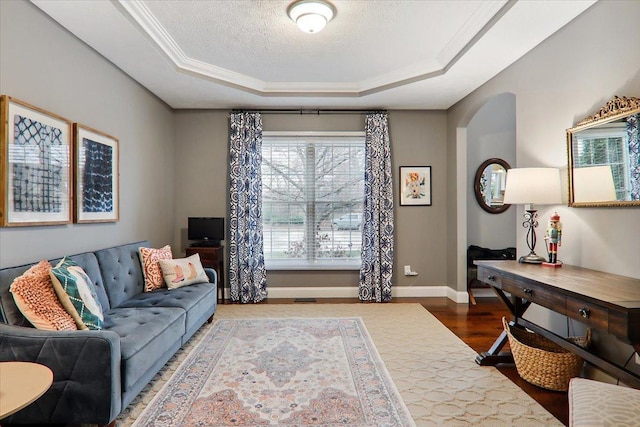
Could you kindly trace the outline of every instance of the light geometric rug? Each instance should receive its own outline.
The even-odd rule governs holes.
[[[523,391],[493,367],[481,367],[474,362],[476,353],[419,304],[357,304],[283,304],[219,305],[214,319],[288,318],[357,317],[362,319],[401,397],[418,427],[443,426],[563,426],[560,422]],[[117,426],[129,427],[160,391],[182,362],[207,332],[215,326],[215,322],[200,329],[117,419]]]
[[[300,318],[268,319],[220,319],[183,362],[173,376],[134,423],[135,427],[168,425],[179,426],[266,426],[270,425],[303,426],[352,426],[356,427],[415,426],[360,318],[345,318],[304,319]]]

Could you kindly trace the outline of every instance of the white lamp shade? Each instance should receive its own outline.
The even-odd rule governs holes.
[[[504,202],[506,204],[561,204],[560,170],[555,168],[515,168],[507,170],[506,184]]]
[[[326,25],[335,15],[335,8],[329,3],[323,0],[301,0],[294,3],[289,7],[288,14],[292,20],[296,23],[301,30],[308,33],[316,33],[322,30]]]
[[[301,30],[308,33],[316,33],[322,30],[326,25],[327,21],[325,17],[321,15],[317,14],[313,14],[304,14],[297,18],[296,23]]]
[[[573,193],[575,202],[600,202],[613,201],[617,200],[613,178],[610,166],[595,166],[591,167],[573,168]]]

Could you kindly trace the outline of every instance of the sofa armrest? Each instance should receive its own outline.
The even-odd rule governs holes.
[[[34,403],[4,420],[3,423],[34,424],[58,423],[65,424],[108,424],[121,412],[121,382],[120,371],[121,357],[119,336],[114,331],[47,331],[24,327],[0,324],[0,361],[14,361],[35,362],[47,366],[53,371],[53,384],[45,394]]]
[[[204,268],[204,270],[208,277],[209,281],[210,282],[216,284],[217,287],[217,273],[215,269],[209,268]]]

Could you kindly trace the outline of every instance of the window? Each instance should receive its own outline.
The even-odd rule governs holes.
[[[364,132],[338,133],[331,132],[315,133],[264,132],[262,154],[262,209],[265,261],[267,268],[288,269],[347,269],[360,267],[362,217],[364,194]]]
[[[572,149],[575,164],[581,167],[594,166],[610,166],[614,182],[616,192],[617,200],[631,200],[631,188],[629,168],[629,154],[625,123],[618,124],[613,123],[607,128],[598,128],[581,132],[579,136],[574,139]]]

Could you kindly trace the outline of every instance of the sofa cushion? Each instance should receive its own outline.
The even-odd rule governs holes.
[[[143,291],[144,280],[141,266],[138,254],[138,248],[142,246],[149,246],[149,242],[143,241],[100,250],[95,252],[99,265],[104,284],[111,308],[116,308],[125,301]]]
[[[16,304],[25,317],[38,329],[45,330],[77,330],[76,322],[61,304],[53,288],[50,276],[51,266],[48,261],[43,260],[30,268],[23,274],[15,279],[10,287],[10,291],[13,295]]]
[[[122,356],[121,364],[123,389],[127,390],[133,385],[151,368],[161,355],[170,350],[175,343],[180,341],[185,329],[185,311],[179,308],[163,307],[135,307],[127,308],[120,307],[108,310],[105,314],[104,329],[116,332],[120,337],[121,352]]]
[[[149,292],[165,286],[163,275],[159,261],[164,260],[172,259],[173,257],[170,244],[158,249],[145,247],[139,247],[139,255],[144,278],[144,291]]]
[[[185,331],[189,331],[195,327],[202,326],[196,324],[202,317],[206,313],[210,311],[212,306],[215,307],[216,303],[216,296],[217,288],[213,283],[206,282],[172,290],[165,288],[159,289],[152,292],[142,293],[126,301],[121,307],[135,308],[136,307],[173,307],[180,308],[186,311],[186,324]]]
[[[196,283],[203,283],[209,280],[202,266],[199,255],[197,253],[187,258],[175,259],[160,259],[159,262],[163,277],[168,289],[175,289]]]
[[[53,287],[62,305],[74,319],[79,329],[85,329],[98,330],[102,329],[103,315],[102,308],[98,300],[94,286],[90,279],[81,267],[71,259],[65,258],[50,271]]]

